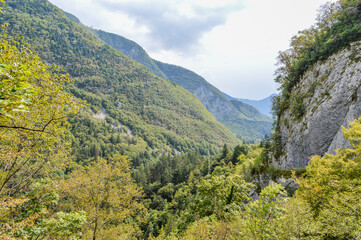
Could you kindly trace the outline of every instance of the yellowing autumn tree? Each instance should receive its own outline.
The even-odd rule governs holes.
[[[351,148],[342,148],[336,151],[335,155],[326,154],[324,157],[316,156],[312,157],[309,166],[307,166],[305,175],[297,180],[299,187],[296,193],[296,197],[306,200],[313,212],[315,218],[321,225],[319,230],[324,239],[357,239],[361,238],[361,202],[360,198],[361,194],[361,118],[350,123],[350,129],[343,128],[344,136],[351,144]]]
[[[86,239],[131,239],[131,236],[136,236],[137,229],[133,229],[131,222],[135,220],[132,217],[136,215],[141,216],[144,209],[143,205],[138,201],[144,196],[141,190],[133,181],[130,174],[130,160],[125,156],[121,155],[117,155],[107,160],[100,158],[85,168],[81,167],[80,169],[73,172],[68,180],[63,182],[61,187],[63,190],[63,198],[68,200],[63,207],[78,211],[85,211],[87,214],[87,223],[84,230]]]
[[[60,74],[60,70],[43,63],[35,53],[26,46],[12,40],[7,40],[1,35],[0,44],[0,199],[6,196],[12,196],[28,185],[33,177],[39,173],[50,160],[54,160],[63,153],[66,146],[67,128],[67,118],[81,110],[82,103],[70,94],[63,91],[63,86],[70,80],[66,75]]]

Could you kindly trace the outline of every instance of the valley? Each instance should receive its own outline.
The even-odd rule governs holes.
[[[85,26],[76,16],[66,12],[47,0],[1,0],[0,56],[0,239],[7,239],[226,239],[359,239],[361,230],[361,170],[361,110],[360,106],[361,66],[361,0],[341,0],[321,5],[315,24],[293,36],[289,49],[279,52],[275,80],[279,85],[279,92],[259,101],[233,97],[223,92],[198,74],[183,67],[155,60],[137,43],[119,35]]]

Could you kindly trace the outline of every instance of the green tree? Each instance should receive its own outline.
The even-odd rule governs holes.
[[[64,181],[61,186],[62,188],[62,196],[64,199],[64,207],[68,209],[74,209],[77,211],[86,211],[88,220],[84,230],[86,238],[99,239],[119,238],[128,235],[139,234],[135,232],[128,233],[130,228],[136,231],[130,224],[126,224],[126,222],[131,223],[131,219],[136,215],[141,216],[144,209],[143,205],[139,202],[143,195],[142,191],[133,181],[130,174],[130,160],[125,156],[117,155],[107,160],[100,158],[86,167],[78,169],[71,174],[69,179]]]
[[[284,201],[287,194],[285,190],[282,185],[272,183],[262,190],[260,194],[259,199],[250,203],[245,207],[245,211],[241,215],[240,224],[242,227],[238,228],[242,231],[238,233],[242,238],[251,239],[274,239],[277,237],[277,233],[273,229],[279,218],[284,211],[280,204]]]
[[[296,192],[296,196],[305,200],[310,206],[315,218],[321,225],[320,231],[324,238],[335,239],[355,239],[360,237],[361,227],[361,202],[359,197],[361,192],[361,118],[350,123],[350,129],[343,128],[344,136],[351,143],[351,148],[341,148],[337,150],[335,155],[327,154],[323,157],[317,156],[312,157],[310,162],[306,169],[306,173],[301,177],[297,181],[299,188]]]
[[[227,145],[228,144],[224,144],[222,151],[221,159],[227,158],[226,157],[229,151]]]
[[[225,175],[216,175],[203,178],[198,186],[198,193],[195,199],[195,204],[194,208],[196,213],[201,217],[208,216],[214,214],[220,219],[224,218],[228,218],[237,214],[239,210],[241,210],[244,204],[250,201],[249,192],[252,186],[252,184],[246,182],[242,176],[238,175],[230,175],[226,177]]]
[[[271,226],[271,230],[274,232],[278,239],[320,239],[320,226],[319,222],[315,221],[313,213],[308,203],[303,199],[297,197],[293,197],[288,199],[283,203],[281,204],[282,210],[282,215],[278,217],[276,221],[275,220]]]
[[[234,164],[238,161],[238,157],[242,154],[247,155],[247,154],[249,150],[248,146],[244,144],[242,145],[238,145],[234,148],[233,153],[231,159],[232,164]]]

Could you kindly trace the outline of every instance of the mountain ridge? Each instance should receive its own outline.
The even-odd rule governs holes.
[[[209,83],[202,77],[192,71],[182,67],[165,63],[152,59],[141,46],[133,41],[118,35],[100,30],[93,29],[82,24],[81,25],[83,28],[102,41],[119,50],[129,57],[144,65],[149,70],[156,75],[163,78],[168,79],[184,88],[194,94],[214,117],[227,127],[235,134],[241,138],[246,140],[253,139],[262,139],[265,134],[270,134],[272,126],[272,119],[261,115],[255,111],[250,111],[248,106],[239,106],[235,107],[234,104],[225,97],[222,92]],[[73,14],[66,13],[70,20],[81,22]],[[251,112],[255,113],[255,115],[250,114]],[[251,132],[249,127],[253,128]]]

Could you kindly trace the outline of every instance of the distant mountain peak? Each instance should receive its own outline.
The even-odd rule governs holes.
[[[246,103],[252,106],[258,110],[263,114],[270,117],[272,116],[271,109],[272,111],[272,100],[275,96],[279,96],[275,93],[274,93],[267,97],[263,99],[259,100],[253,100],[241,98],[236,98],[229,95],[223,92],[224,96],[226,96],[227,99],[232,100],[240,101],[244,103]]]

